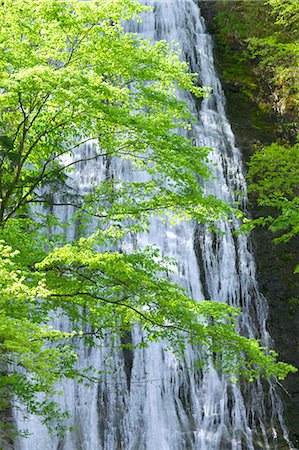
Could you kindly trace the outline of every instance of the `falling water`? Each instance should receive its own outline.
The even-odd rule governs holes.
[[[284,437],[284,448],[292,448],[288,441],[282,417],[282,406],[272,383],[265,386],[258,382],[251,385],[232,384],[219,375],[212,365],[206,374],[190,369],[195,358],[194,352],[191,348],[186,351],[185,364],[181,364],[171,353],[164,350],[162,344],[152,344],[150,348],[136,351],[113,351],[104,347],[81,350],[80,365],[93,365],[100,370],[109,363],[110,370],[102,374],[102,382],[90,388],[69,381],[63,385],[64,395],[60,400],[61,406],[71,412],[70,424],[75,426],[76,430],[67,434],[63,440],[51,435],[36,417],[32,417],[26,425],[32,435],[26,439],[19,439],[16,445],[17,450],[114,450],[118,449],[133,450],[239,450],[278,449],[278,441]],[[138,234],[134,243],[142,247],[153,243],[160,247],[162,254],[176,258],[178,265],[174,280],[186,288],[198,302],[204,298],[215,299],[243,309],[238,328],[248,336],[261,338],[266,345],[272,344],[266,328],[267,307],[257,288],[255,277],[255,267],[247,237],[232,235],[236,223],[222,223],[223,235],[215,235],[207,231],[204,226],[184,223],[174,226],[153,218],[149,233]],[[228,202],[235,201],[244,202],[245,185],[240,152],[236,147],[230,125],[225,114],[225,99],[214,67],[211,38],[206,32],[198,5],[192,0],[160,0],[144,2],[154,7],[154,12],[146,13],[142,24],[134,24],[132,30],[148,38],[179,42],[184,56],[194,71],[200,73],[201,85],[211,87],[211,95],[200,103],[187,94],[185,99],[198,120],[193,127],[194,142],[198,147],[207,146],[214,149],[211,155],[213,176],[206,185],[206,192],[217,196]],[[108,176],[115,179],[138,180],[138,176],[127,161],[114,160],[107,166],[107,161],[99,159],[96,163],[84,162],[72,176],[79,192],[85,193]],[[96,143],[81,146],[81,156],[91,156],[95,151]],[[72,213],[71,208],[58,209],[54,212],[67,222]],[[134,330],[131,337],[133,343],[138,341],[138,331]],[[243,193],[241,198],[234,198],[235,192]],[[123,245],[130,246],[132,242],[128,241]]]

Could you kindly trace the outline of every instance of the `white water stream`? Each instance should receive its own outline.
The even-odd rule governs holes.
[[[16,449],[21,450],[195,450],[249,450],[278,448],[276,435],[285,437],[285,448],[289,448],[286,431],[283,423],[281,403],[275,392],[275,385],[263,386],[259,383],[241,386],[228,383],[211,367],[209,372],[204,374],[186,368],[159,344],[153,344],[150,348],[130,353],[115,352],[110,359],[108,349],[82,349],[81,363],[102,369],[110,361],[112,369],[103,374],[103,381],[89,389],[70,381],[63,386],[64,394],[60,402],[71,414],[70,423],[78,429],[62,439],[51,436],[37,418],[32,418],[25,425],[32,434],[29,438],[17,440]],[[179,262],[175,280],[189,290],[190,294],[199,301],[204,298],[216,299],[244,309],[238,326],[247,336],[261,338],[266,345],[271,343],[266,329],[267,307],[263,298],[259,295],[255,278],[255,266],[246,236],[232,236],[233,223],[223,225],[224,236],[216,236],[207,232],[203,226],[195,226],[191,223],[182,223],[174,227],[153,219],[149,233],[136,236],[136,243],[142,247],[152,243],[158,245],[164,255],[172,256]],[[199,105],[190,96],[185,99],[199,119],[194,125],[194,138],[198,146],[208,146],[214,149],[212,154],[214,178],[207,183],[206,190],[227,201],[234,200],[234,191],[245,192],[245,187],[240,154],[236,147],[230,125],[225,114],[225,99],[214,67],[211,37],[206,34],[204,23],[196,2],[192,0],[161,0],[145,2],[155,7],[154,12],[145,14],[142,24],[135,25],[136,30],[148,38],[178,41],[193,71],[200,73],[201,84],[212,88],[212,94]],[[81,192],[86,192],[109,174],[117,179],[138,180],[138,174],[132,172],[129,162],[114,161],[108,168],[105,161],[85,162],[72,176]],[[73,210],[57,208],[56,213],[67,221]],[[191,366],[195,354],[190,348],[186,353],[186,367]],[[90,155],[95,150],[91,144],[81,148],[82,155]],[[137,337],[132,335],[133,343]]]

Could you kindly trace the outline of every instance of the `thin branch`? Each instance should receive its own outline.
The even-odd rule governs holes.
[[[19,92],[18,91],[18,96],[19,102],[21,109],[22,113],[23,113],[24,120],[25,122],[28,117],[27,113],[26,112],[22,103],[21,97],[21,93]]]
[[[67,67],[71,62],[73,58],[73,56],[75,52],[83,41],[88,35],[96,25],[98,25],[97,23],[93,23],[90,27],[90,28],[86,30],[86,31],[83,35],[78,41],[72,48],[69,54],[68,60],[63,65],[56,68],[54,69],[57,70]]]
[[[279,380],[276,380],[277,383],[282,389],[289,398],[294,402],[294,400],[290,394],[287,390]]]
[[[85,292],[79,292],[81,291],[70,294],[52,294],[47,298],[55,297],[53,298],[69,297],[73,298],[75,296],[85,296],[90,297],[101,302],[123,307],[131,310],[141,317],[146,321],[152,323],[152,324],[161,328],[171,329],[175,329],[188,334],[193,334],[190,331],[176,325],[170,324],[166,324],[157,322],[136,308],[131,305],[126,304],[128,303],[123,303],[123,300],[117,301],[110,300],[96,295],[91,293]]]
[[[32,127],[35,121],[39,115],[43,107],[46,103],[50,96],[50,94],[46,94],[42,99],[42,101],[35,114],[31,120],[28,128],[27,131],[29,131]],[[34,109],[38,104],[37,102],[36,105],[35,104]]]
[[[12,216],[21,206],[23,206],[28,203],[27,198],[32,194],[34,190],[39,184],[50,176],[54,174],[56,175],[62,171],[78,163],[88,161],[94,160],[98,158],[103,156],[107,156],[109,154],[105,153],[107,154],[98,154],[92,157],[88,158],[82,158],[78,160],[76,160],[70,163],[55,170],[45,173],[46,171],[47,166],[51,161],[52,160],[48,160],[44,165],[42,170],[40,174],[33,184],[31,186],[27,193],[22,197],[5,219],[6,220]]]
[[[33,149],[38,143],[41,139],[43,137],[51,133],[61,127],[63,127],[68,124],[70,120],[77,116],[76,115],[71,117],[71,119],[61,122],[55,125],[54,127],[50,128],[46,127],[38,136],[33,143],[32,143],[24,156],[23,160],[23,164]],[[62,110],[58,110],[55,115],[49,120],[48,125],[55,120],[58,115],[58,114],[62,112]],[[77,114],[78,117],[81,114]]]

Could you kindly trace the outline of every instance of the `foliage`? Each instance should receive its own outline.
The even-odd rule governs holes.
[[[42,316],[39,312],[37,298],[46,298],[48,294],[43,281],[38,274],[29,273],[18,268],[14,260],[19,253],[0,241],[0,281],[1,303],[0,336],[1,370],[0,384],[1,400],[0,404],[2,413],[10,409],[12,393],[17,397],[18,401],[28,406],[29,411],[43,415],[45,420],[55,417],[63,417],[56,405],[44,399],[40,401],[36,396],[38,392],[42,392],[48,396],[55,394],[54,383],[69,375],[69,371],[76,360],[76,355],[65,340],[71,335],[55,330],[51,330],[41,323]],[[45,346],[46,340],[57,344],[50,347]],[[14,368],[7,371],[8,365]],[[63,341],[62,345],[57,345],[59,341]]]
[[[299,63],[299,44],[298,37],[299,9],[297,0],[265,0],[258,2],[222,2],[218,16],[218,25],[227,39],[234,39],[241,42],[248,56],[254,59],[259,67],[259,76],[272,85],[272,97],[271,102],[277,112],[282,114],[291,113],[296,117],[299,104],[299,75],[298,71]]]
[[[67,413],[59,410],[57,404],[48,400],[56,391],[56,382],[65,378],[76,378],[80,381],[100,379],[101,375],[89,370],[78,371],[76,351],[80,341],[92,346],[110,342],[116,348],[122,348],[122,340],[137,323],[143,332],[143,338],[135,347],[147,346],[151,341],[167,339],[171,348],[181,357],[187,345],[200,346],[200,367],[211,357],[223,372],[235,377],[242,374],[251,381],[261,375],[268,377],[274,375],[282,379],[295,369],[290,365],[276,361],[277,354],[260,346],[259,342],[236,334],[235,324],[239,311],[225,304],[209,301],[197,302],[191,299],[183,289],[171,282],[171,274],[174,261],[160,257],[158,249],[136,249],[129,254],[111,250],[111,243],[115,242],[115,237],[99,231],[90,237],[57,248],[41,259],[40,249],[32,243],[33,234],[30,230],[24,238],[25,223],[21,223],[21,234],[15,223],[12,238],[21,251],[14,251],[10,247],[1,242],[1,256],[0,287],[2,304],[0,334],[2,364],[1,389],[1,411],[9,410],[12,392],[19,402],[27,407],[28,412],[41,414],[45,423],[53,422],[52,429],[63,433],[63,421],[59,422]],[[54,316],[63,314],[64,320],[64,331],[44,325]],[[30,262],[35,259],[41,261],[30,268]],[[31,245],[31,251],[28,256],[28,249]],[[38,393],[44,394],[41,398]]]
[[[119,0],[115,2],[98,2],[39,1],[25,2],[5,1],[1,7],[3,20],[0,39],[1,69],[2,76],[0,88],[1,136],[0,222],[4,222],[33,203],[53,204],[53,194],[66,180],[66,173],[83,159],[76,151],[82,142],[97,140],[101,147],[89,159],[117,156],[131,159],[140,169],[149,170],[154,175],[158,170],[160,180],[162,171],[169,180],[169,191],[161,197],[154,192],[154,209],[169,196],[170,201],[178,195],[181,200],[179,209],[184,209],[183,204],[203,204],[201,219],[210,220],[209,209],[205,207],[202,187],[197,181],[196,174],[204,178],[208,177],[207,158],[207,149],[197,149],[195,158],[192,143],[176,132],[180,128],[188,128],[191,117],[186,105],[175,97],[175,86],[189,90],[196,95],[202,95],[202,90],[194,85],[196,75],[189,74],[187,65],[179,61],[178,53],[163,41],[155,44],[124,31],[121,22],[135,16],[145,8],[133,2]],[[154,184],[144,183],[149,199],[151,191],[157,190],[158,180]],[[69,202],[79,209],[83,200],[74,195]]]
[[[54,403],[48,401],[59,379],[87,376],[76,368],[76,346],[81,339],[90,345],[100,345],[105,337],[120,345],[119,340],[137,322],[148,341],[166,338],[179,354],[188,343],[206,347],[205,357],[221,354],[223,358],[222,369],[232,374],[240,373],[253,380],[260,374],[282,378],[295,368],[275,361],[277,355],[259,346],[259,341],[236,335],[234,322],[238,312],[224,304],[208,302],[197,303],[167,277],[173,262],[160,258],[157,249],[134,250],[124,253],[116,251],[117,243],[127,231],[143,227],[149,214],[168,210],[179,217],[183,215],[211,224],[232,212],[233,208],[210,196],[205,197],[203,187],[199,180],[209,177],[207,149],[194,148],[191,141],[177,131],[190,128],[192,119],[186,105],[175,97],[176,88],[187,89],[197,96],[203,93],[196,85],[196,75],[188,73],[187,64],[180,62],[178,53],[163,41],[155,44],[124,31],[122,23],[133,18],[147,9],[135,2],[127,0],[109,0],[94,2],[44,0],[4,0],[1,5],[0,54],[0,106],[1,112],[0,135],[0,257],[1,323],[0,328],[1,362],[1,410],[8,410],[13,394],[32,412],[42,414],[45,421],[50,421],[59,414]],[[128,158],[137,169],[147,173],[142,182],[129,183],[116,180],[103,182],[91,193],[81,197],[71,187],[72,169],[82,161],[113,157]],[[46,237],[45,230],[47,223],[57,225],[57,220],[45,211],[45,207],[70,205],[78,210],[77,218],[99,217],[104,226],[93,235],[79,241],[57,246],[56,236]],[[59,310],[70,319],[68,332],[49,328],[45,325]],[[99,144],[93,154],[85,156],[76,151],[80,144],[92,140]],[[28,216],[29,206],[42,204],[44,212]],[[130,223],[127,219],[141,220],[138,225]]]
[[[221,364],[223,370],[235,375],[240,374],[253,379],[262,373],[268,377],[273,374],[283,378],[291,367],[282,363],[273,364],[276,356],[271,350],[266,356],[256,340],[238,336],[235,332],[235,319],[240,312],[227,304],[208,301],[197,302],[191,299],[183,289],[169,281],[167,275],[171,274],[171,261],[167,258],[161,259],[158,249],[148,248],[142,251],[138,249],[129,254],[109,251],[98,252],[95,245],[100,237],[95,235],[87,239],[81,239],[74,245],[67,245],[56,249],[39,264],[38,268],[47,270],[47,281],[51,293],[47,299],[62,302],[63,308],[70,316],[75,313],[78,319],[78,311],[84,310],[84,316],[100,334],[105,330],[111,335],[112,341],[131,330],[134,324],[139,324],[147,341],[167,338],[174,349],[184,350],[187,344],[199,345],[205,349],[205,358],[211,358],[215,352],[223,357]],[[69,287],[69,276],[73,284]],[[107,317],[114,318],[107,323]]]
[[[269,146],[256,151],[250,160],[248,173],[249,189],[256,197],[257,202],[260,206],[267,207],[270,211],[270,215],[252,221],[251,226],[260,225],[265,225],[274,233],[283,232],[280,236],[275,237],[274,241],[277,242],[287,241],[299,233],[299,199],[298,195],[299,177],[299,143],[291,147],[287,147],[273,143]],[[295,271],[299,270],[298,265]]]
[[[299,12],[299,6],[297,0],[268,0],[265,4],[269,7],[270,19],[273,25],[269,28],[264,28],[263,33],[258,34],[249,38],[249,47],[253,56],[261,57],[260,64],[266,68],[273,75],[273,82],[277,88],[278,102],[277,107],[282,112],[293,109],[298,111],[299,103],[299,43],[298,34]]]
[[[298,38],[299,4],[297,0],[264,0],[259,2],[222,2],[217,19],[219,31],[226,42],[236,41],[241,44],[242,50],[239,60],[252,58],[258,67],[256,71],[258,76],[266,81],[266,85],[270,85],[270,99],[268,89],[264,89],[263,97],[268,96],[267,102],[280,114],[286,114],[294,123],[283,123],[284,131],[288,138],[292,138],[292,130],[298,133],[298,125],[297,121],[299,101],[299,42]],[[266,217],[261,217],[252,221],[244,228],[252,228],[258,225],[267,226],[272,232],[276,233],[275,242],[287,241],[298,233],[299,214],[298,185],[298,165],[299,149],[298,144],[291,146],[285,140],[257,150],[253,155],[249,163],[248,179],[249,183],[249,192],[256,198],[258,205],[266,209]],[[258,104],[261,108],[260,92],[255,91],[255,86],[251,87]],[[233,67],[232,72],[239,73]],[[250,88],[248,80],[246,85]],[[295,270],[299,270],[299,265]]]

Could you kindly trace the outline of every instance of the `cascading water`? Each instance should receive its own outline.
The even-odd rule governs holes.
[[[152,344],[150,348],[136,351],[112,352],[107,348],[82,349],[80,357],[82,365],[93,365],[100,370],[109,363],[110,370],[102,373],[102,382],[89,388],[70,382],[63,386],[64,394],[60,402],[71,414],[70,424],[77,428],[63,439],[51,436],[37,418],[32,417],[26,426],[32,434],[29,438],[17,440],[16,450],[117,450],[180,450],[184,449],[219,450],[271,449],[278,448],[277,436],[284,436],[285,448],[290,448],[282,416],[282,407],[273,384],[233,384],[221,377],[212,366],[208,372],[200,373],[190,368],[195,359],[194,350],[190,348],[186,351],[185,364],[181,364],[171,353],[164,351],[162,344]],[[211,298],[243,309],[238,327],[248,336],[261,338],[266,345],[270,345],[270,339],[265,326],[267,314],[266,304],[259,294],[255,279],[255,267],[246,236],[233,236],[236,223],[222,224],[223,235],[214,235],[201,226],[186,222],[173,226],[153,218],[149,233],[136,235],[135,243],[142,247],[151,244],[159,245],[162,254],[176,258],[178,265],[174,280],[184,286],[195,299]],[[211,153],[213,176],[206,185],[206,191],[226,201],[235,201],[234,192],[244,192],[245,187],[240,154],[234,143],[234,137],[225,114],[224,96],[214,68],[211,38],[206,33],[203,19],[194,0],[160,0],[144,2],[154,7],[154,11],[145,15],[142,24],[135,24],[133,31],[142,33],[145,37],[179,42],[185,56],[193,71],[199,72],[202,85],[211,87],[211,95],[199,104],[189,96],[185,99],[198,120],[193,127],[194,140],[197,146],[207,146],[215,149]],[[99,159],[96,163],[85,162],[72,176],[79,192],[83,193],[108,176],[115,179],[138,180],[138,176],[127,161],[114,160],[107,167],[107,161]],[[54,208],[54,212],[66,221],[72,215],[72,210]],[[81,155],[88,157],[93,154],[95,143],[80,148]],[[138,330],[132,332],[132,342],[138,342]],[[131,246],[132,242],[128,240],[124,245]]]

